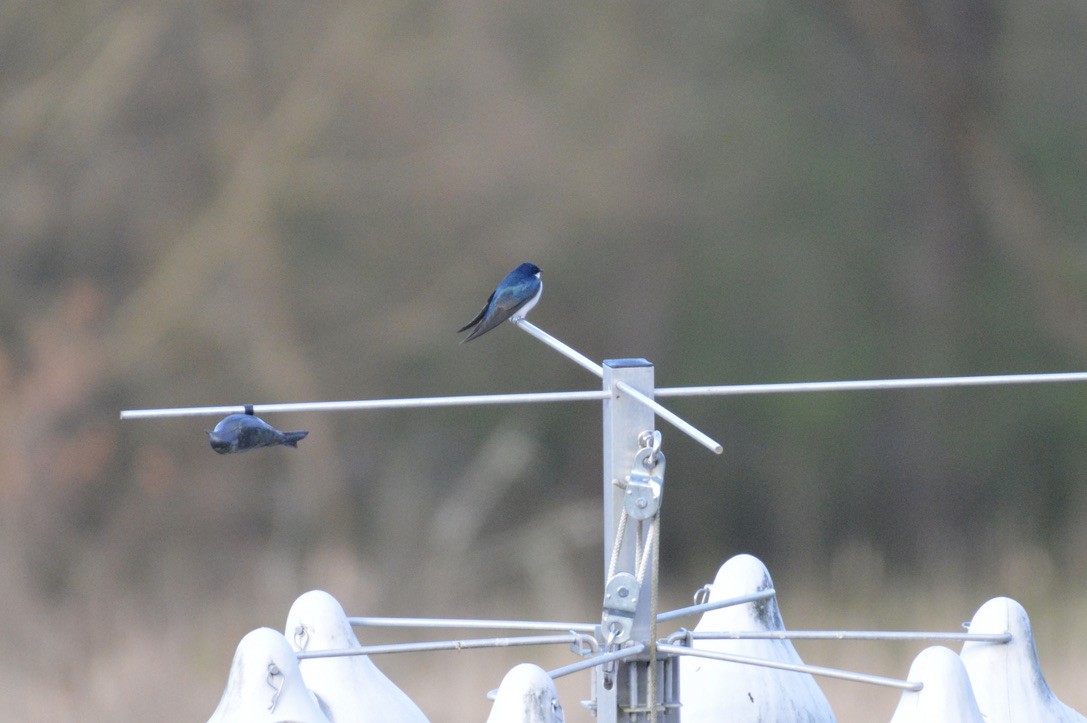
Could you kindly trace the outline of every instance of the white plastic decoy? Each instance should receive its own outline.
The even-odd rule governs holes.
[[[1087,718],[1057,699],[1042,674],[1028,615],[1019,603],[1007,597],[999,597],[988,601],[977,611],[969,626],[970,633],[1011,633],[1012,639],[1006,643],[966,641],[960,655],[970,678],[979,707],[988,723],[1017,723],[1023,721],[1034,723],[1083,723]]]
[[[832,722],[836,719],[827,699],[811,675],[731,662],[717,661],[686,655],[680,658],[680,696],[683,723],[717,723],[721,721],[765,721]],[[779,631],[785,628],[775,597],[765,600],[706,611],[694,631]],[[741,554],[730,559],[721,566],[711,587],[709,602],[747,595],[772,588],[771,576],[761,561],[751,555]],[[789,640],[749,640],[694,640],[694,648],[798,664],[803,662]]]
[[[542,668],[532,664],[524,663],[516,666],[507,673],[500,685],[487,723],[563,723],[564,717],[553,680]]]
[[[942,646],[931,646],[917,655],[909,671],[908,681],[923,683],[921,691],[904,691],[890,723],[985,723],[976,701],[967,672],[960,658],[954,651]]]
[[[279,632],[268,628],[260,628],[250,632],[239,642],[231,667],[227,684],[219,704],[207,723],[329,723],[303,682],[294,650]]]
[[[302,659],[299,665],[306,686],[313,692],[326,715],[335,723],[427,723],[427,717],[408,696],[380,671],[367,655],[351,655],[334,657]],[[315,590],[301,595],[293,604],[287,617],[285,635],[295,650],[304,651],[357,649],[361,646],[342,607],[334,597],[325,591]]]

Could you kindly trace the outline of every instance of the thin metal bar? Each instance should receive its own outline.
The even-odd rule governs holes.
[[[721,608],[759,601],[770,598],[776,595],[776,591],[773,588],[742,596],[694,605],[658,614],[656,618],[658,622],[662,622]]]
[[[247,412],[250,408],[254,414],[286,412],[337,411],[399,408],[439,407],[448,406],[553,402],[566,401],[599,401],[609,397],[609,392],[602,390],[458,396],[440,397],[313,402],[222,406],[127,410],[120,412],[121,419],[135,419],[213,415],[218,416]]]
[[[715,396],[822,392],[952,387],[1087,382],[1087,372],[1070,372],[1066,373],[1015,374],[1001,375],[918,378],[842,381],[784,383],[659,388],[654,391],[656,397],[700,396]]]
[[[716,454],[722,454],[723,446],[657,402],[621,380],[617,380],[614,386],[651,409],[660,416]],[[525,319],[512,320],[517,326],[595,374],[599,377],[603,377],[603,367],[563,342],[557,339]]]
[[[350,625],[362,627],[403,628],[420,628],[495,629],[551,631],[572,631],[593,634],[596,630],[597,625],[589,623],[501,620],[425,618],[376,617],[348,617]]]
[[[688,655],[711,659],[809,674],[912,691],[919,691],[923,688],[923,683],[865,674],[818,666],[781,662],[689,647],[665,644],[658,644],[657,649],[660,653],[679,655]]]
[[[555,679],[612,661],[616,661],[635,656],[641,653],[645,648],[645,644],[638,644],[609,653],[600,654],[588,659],[547,672],[550,678]],[[486,698],[493,701],[497,694],[497,689],[493,689],[486,694]]]
[[[537,327],[526,319],[511,319],[512,323],[577,363],[597,376],[603,378],[603,368],[581,353]]]
[[[720,454],[724,451],[722,445],[687,422],[651,398],[640,392],[621,380],[617,380],[614,384],[617,388],[651,409],[681,431],[685,433],[716,454]]]
[[[658,388],[653,393],[658,397],[751,395],[760,394],[843,391],[1046,383],[1066,383],[1087,381],[1087,372],[1066,373],[842,381]],[[262,414],[284,412],[333,411],[473,405],[601,400],[610,396],[606,390],[582,391],[392,399],[260,404],[252,406],[253,412]],[[248,411],[245,405],[125,410],[120,413],[121,420],[197,416],[220,416]],[[599,367],[582,355],[523,319],[517,325],[534,335],[553,341],[556,349],[570,351],[568,355],[597,374]],[[671,414],[665,407],[653,408],[674,423],[666,414]],[[643,394],[639,401],[647,399]]]
[[[639,655],[645,650],[646,644],[639,643],[608,653],[604,653],[548,672],[549,676],[554,679],[594,667],[612,661],[618,661]]]
[[[926,632],[898,631],[786,631],[688,631],[684,637],[695,639],[783,639],[818,640],[908,641],[971,641],[1001,643],[1008,643],[1013,638],[1010,633]]]
[[[528,636],[499,638],[420,642],[382,645],[362,646],[357,648],[307,651],[299,651],[296,656],[301,660],[315,658],[337,657],[402,653],[476,649],[561,644],[576,642],[578,636],[570,635]]]

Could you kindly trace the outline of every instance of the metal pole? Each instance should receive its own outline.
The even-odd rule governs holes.
[[[657,614],[656,618],[658,623],[680,618],[691,615],[701,614],[707,611],[769,599],[776,595],[776,590],[771,588],[746,595],[731,598],[708,603],[702,603],[662,613]]]
[[[706,386],[696,386],[656,389],[656,397],[693,396],[719,396],[767,394],[907,389],[1058,383],[1071,383],[1087,381],[1087,372],[1067,372],[1061,373],[1008,374],[1001,375],[863,380]]]
[[[652,410],[714,453],[720,455],[723,451],[722,445],[654,400],[652,387],[644,392],[627,384],[623,379],[616,377],[615,383],[618,388]],[[526,319],[510,319],[515,325],[596,375],[607,380],[604,368],[568,345],[534,325]],[[649,363],[644,360],[617,360],[621,362],[634,361]],[[614,393],[606,383],[604,388],[610,393]]]
[[[626,659],[642,653],[647,646],[640,643],[612,653],[599,654],[588,659],[580,661],[548,672],[549,676],[555,679],[577,672],[598,666],[604,663]]]
[[[120,413],[121,420],[201,416],[219,416],[248,413],[260,415],[269,413],[343,411],[479,405],[558,402],[563,401],[592,401],[606,398],[611,392],[589,390],[583,391],[525,393],[455,396],[419,398],[382,399],[241,405],[125,410]]]
[[[655,431],[654,409],[628,392],[633,390],[646,399],[652,400],[654,385],[654,367],[646,359],[605,360],[603,367],[603,386],[613,394],[603,402],[604,593],[600,642],[604,654],[622,651],[625,646],[641,646],[649,652],[593,669],[593,706],[600,723],[631,723],[657,720],[654,710],[660,678],[655,664],[655,601],[657,542],[654,538],[656,524],[649,519],[632,519],[633,515],[625,514],[626,484],[646,443],[643,435]]]
[[[640,449],[639,436],[643,433],[654,429],[654,415],[651,409],[628,396],[614,393],[603,401],[603,489],[604,511],[604,567],[606,584],[621,513],[624,507],[624,490],[615,483],[623,480],[632,470],[636,453]],[[654,379],[654,366],[645,359],[604,360],[603,386],[605,390],[615,390],[615,381],[622,381],[652,398]],[[617,569],[635,573],[635,545],[633,528],[629,526],[625,533]],[[641,627],[641,632],[648,634],[649,628],[647,618]]]
[[[720,454],[724,451],[721,444],[696,428],[648,396],[635,389],[628,384],[620,380],[615,383],[620,391],[629,394],[641,403],[649,407],[659,415],[690,436],[715,454]]]
[[[363,646],[355,648],[303,651],[296,652],[298,659],[380,655],[385,654],[442,651],[460,651],[465,650],[576,643],[578,638],[575,632],[563,635],[527,636],[439,641]]]
[[[596,626],[591,623],[538,621],[428,618],[378,617],[353,616],[347,619],[352,626],[364,627],[437,629],[441,628],[472,629],[522,630],[576,632],[591,634],[595,632]]]
[[[789,640],[909,641],[964,641],[987,642],[1004,644],[1010,642],[1013,636],[1009,633],[992,633],[901,631],[824,631],[765,630],[761,631],[680,631],[676,634],[677,639],[706,640],[731,640],[754,639]]]
[[[923,687],[922,682],[908,681],[880,676],[857,673],[831,668],[763,659],[708,650],[660,643],[657,648],[662,652],[677,655],[684,655],[738,663],[839,679],[912,691],[920,691]]]
[[[587,357],[536,326],[524,318],[510,320],[517,326],[575,362],[600,378],[603,374],[603,368]]]

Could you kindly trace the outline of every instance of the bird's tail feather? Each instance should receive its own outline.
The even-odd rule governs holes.
[[[307,436],[309,432],[307,431],[289,431],[287,432],[283,432],[284,438],[283,445],[297,448],[298,442]]]

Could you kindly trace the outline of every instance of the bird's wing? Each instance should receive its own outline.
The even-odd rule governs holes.
[[[496,327],[508,319],[537,294],[541,281],[533,276],[528,281],[495,291],[487,306],[491,308],[491,313],[484,318],[478,321],[474,330],[464,341],[469,341]]]
[[[458,330],[458,333],[462,332],[476,325],[482,320],[490,306],[491,302],[494,298],[495,292],[492,293],[477,316],[474,318],[464,326]]]

